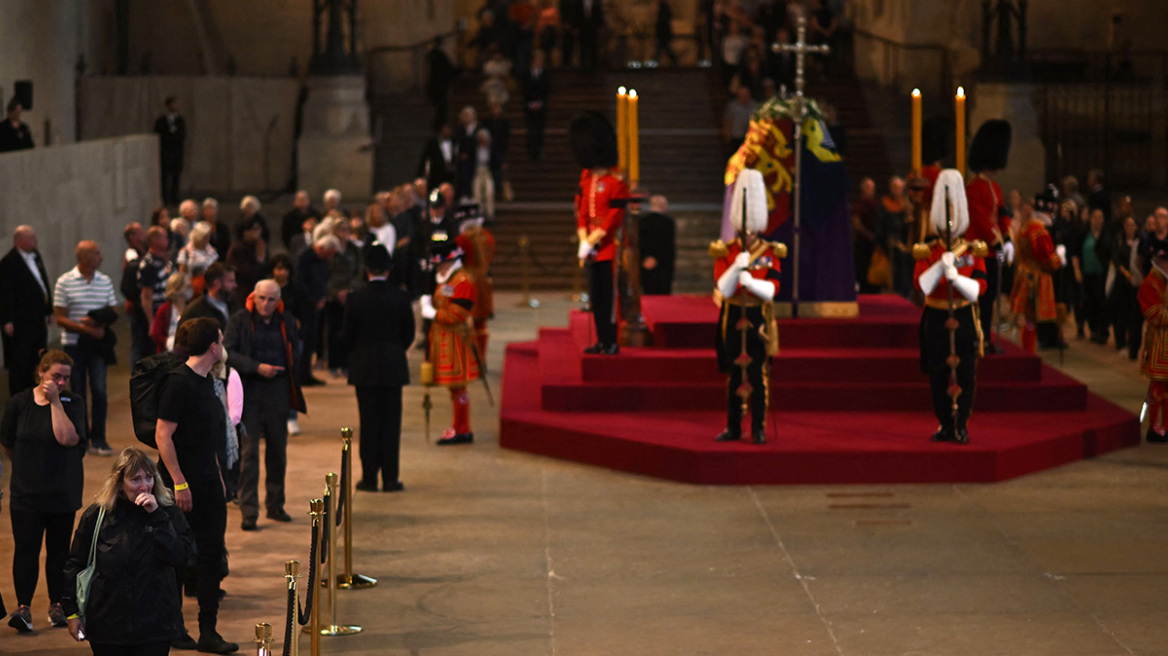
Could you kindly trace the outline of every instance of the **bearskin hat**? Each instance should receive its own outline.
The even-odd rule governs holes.
[[[929,164],[944,159],[949,155],[953,141],[953,132],[952,121],[945,116],[935,115],[925,121],[922,128],[922,163]]]
[[[1004,170],[1007,165],[1012,136],[1012,130],[1010,124],[1006,121],[998,119],[991,119],[982,124],[975,135],[970,145],[968,157],[968,168],[975,173],[990,170]]]
[[[581,167],[587,169],[602,167],[615,167],[618,163],[616,135],[611,123],[605,115],[595,111],[587,110],[573,118],[569,131],[569,140],[574,156]]]

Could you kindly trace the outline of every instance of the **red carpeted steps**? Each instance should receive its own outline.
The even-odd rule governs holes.
[[[506,447],[657,476],[700,483],[802,483],[994,481],[1058,465],[1138,442],[1138,422],[1132,415],[1089,393],[1085,386],[1046,366],[1038,358],[1007,345],[1007,353],[981,360],[971,446],[929,444],[927,437],[935,428],[928,387],[917,361],[916,338],[918,310],[894,297],[861,297],[859,318],[781,320],[782,351],[773,363],[768,445],[718,444],[711,439],[723,426],[725,389],[711,347],[718,313],[708,297],[646,297],[642,306],[657,343],[653,348],[625,348],[617,357],[587,356],[580,352],[593,339],[587,314],[573,313],[568,329],[543,329],[537,342],[508,346],[504,375],[500,443]]]

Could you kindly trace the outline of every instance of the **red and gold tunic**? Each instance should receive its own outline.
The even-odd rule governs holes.
[[[1011,293],[1012,311],[1036,323],[1056,321],[1057,317],[1056,301],[1052,273],[1060,269],[1063,263],[1045,226],[1038,219],[1031,219],[1015,237],[1016,253],[1016,269],[1014,283]]]
[[[966,187],[969,215],[969,226],[963,237],[968,240],[981,240],[993,249],[1000,246],[1005,236],[1009,234],[1009,218],[1002,213],[1005,201],[1000,187],[996,182],[979,174]]]
[[[472,310],[472,314],[476,324],[484,323],[493,316],[493,287],[488,274],[489,268],[494,259],[496,248],[496,241],[492,234],[484,228],[479,226],[462,233],[455,240],[464,253],[463,261],[465,269],[472,275],[478,295]]]
[[[1165,298],[1168,282],[1163,271],[1157,266],[1152,266],[1150,271],[1144,278],[1138,291],[1138,299],[1146,324],[1146,332],[1141,354],[1141,374],[1153,381],[1168,381],[1168,302]]]
[[[459,269],[445,282],[437,285],[432,298],[436,314],[431,324],[429,338],[430,360],[434,369],[434,384],[461,388],[480,377],[480,372],[473,352],[471,339],[473,334],[472,315],[477,295],[475,284],[470,275],[463,269]]]
[[[598,229],[603,231],[604,235],[595,245],[595,261],[613,261],[616,255],[617,238],[625,215],[625,206],[612,207],[612,201],[625,201],[628,197],[628,190],[623,180],[609,173],[602,175],[594,175],[589,169],[585,169],[582,173],[575,201],[577,228],[589,234]]]
[[[974,252],[984,250],[984,246],[960,240],[955,240],[955,250],[964,244],[963,252],[955,258],[958,274],[976,280],[979,286],[979,297],[987,291],[985,260]],[[922,292],[919,280],[922,274],[938,261],[947,250],[941,239],[934,239],[927,244],[928,250],[927,256],[916,260],[914,272],[914,287]],[[934,290],[926,298],[926,306],[942,309],[948,309],[949,291],[950,281],[942,275]],[[954,299],[958,306],[967,305],[971,302],[955,290]]]
[[[764,301],[748,291],[744,292],[738,282],[735,286],[735,294],[730,298],[724,298],[716,283],[732,265],[743,250],[741,239],[736,239],[728,243],[718,241],[711,244],[710,253],[714,258],[714,301],[723,307],[717,344],[720,353],[723,349],[723,342],[735,336],[734,324],[742,313],[727,311],[727,306],[744,307],[748,316],[761,308],[761,314],[754,321],[766,325],[766,355],[774,356],[778,353],[778,329],[773,310],[773,303]],[[750,249],[751,261],[747,270],[754,279],[772,281],[777,296],[780,286],[780,259],[786,256],[787,250],[785,244],[757,239]]]

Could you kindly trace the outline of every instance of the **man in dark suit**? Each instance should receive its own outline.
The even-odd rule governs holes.
[[[585,70],[595,70],[598,62],[600,31],[605,26],[605,22],[601,0],[582,0],[582,18],[580,30],[580,50],[581,68]]]
[[[527,153],[530,159],[537,160],[541,157],[544,131],[547,113],[547,104],[550,88],[547,71],[544,67],[544,56],[542,52],[538,51],[534,53],[530,71],[524,78],[523,90],[524,98],[525,121],[527,130]]]
[[[351,293],[345,312],[342,337],[350,352],[349,384],[355,386],[360,420],[359,454],[362,466],[362,478],[355,484],[358,490],[377,491],[379,472],[384,492],[395,492],[405,489],[399,478],[399,464],[402,410],[402,387],[410,382],[406,353],[415,336],[414,318],[408,293],[387,281],[392,264],[388,251],[382,245],[373,245],[364,252],[369,284]]]
[[[452,138],[452,130],[448,123],[441,122],[436,125],[435,135],[428,140],[417,168],[417,177],[426,179],[428,189],[437,189],[442,183],[454,183],[454,168],[455,148]]]
[[[668,202],[664,195],[655,195],[650,197],[649,212],[639,218],[639,245],[642,264],[641,279],[643,295],[671,295],[676,251],[675,240],[675,223],[673,218],[668,215]]]
[[[179,181],[183,167],[184,149],[186,134],[184,118],[178,113],[178,100],[176,96],[169,96],[165,101],[167,112],[155,121],[154,132],[159,135],[160,146],[162,194],[164,202],[169,205],[178,205]]]
[[[281,226],[281,237],[286,248],[292,253],[292,241],[295,236],[303,233],[305,221],[310,218],[319,220],[320,215],[311,205],[311,200],[309,194],[306,190],[299,190],[294,196],[294,206],[284,215]]]
[[[23,224],[14,231],[14,246],[0,261],[0,328],[2,328],[4,361],[8,370],[10,395],[35,386],[34,370],[39,359],[39,352],[47,346],[47,322],[52,316],[51,289],[42,258],[37,248],[37,235],[32,227]]]

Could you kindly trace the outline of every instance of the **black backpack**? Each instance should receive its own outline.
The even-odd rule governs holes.
[[[157,449],[155,434],[159,402],[166,378],[176,368],[186,360],[172,352],[164,352],[141,358],[134,366],[129,383],[133,430],[137,439],[144,444]]]

